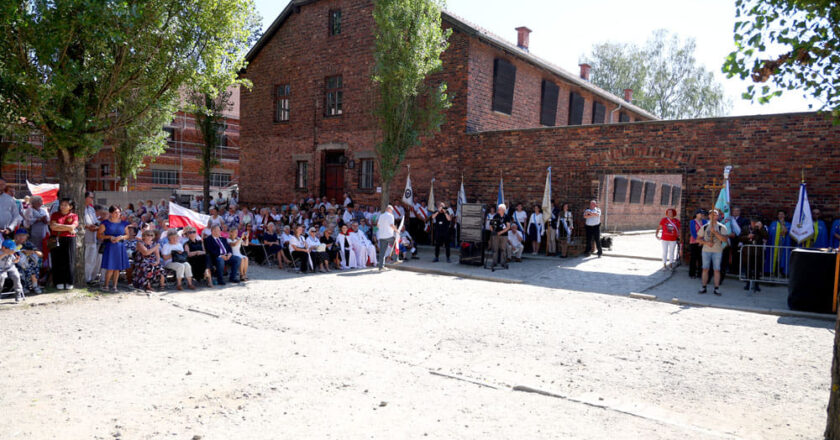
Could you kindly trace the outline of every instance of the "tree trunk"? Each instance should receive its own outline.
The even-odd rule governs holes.
[[[60,197],[72,199],[75,203],[76,209],[75,211],[79,219],[79,227],[76,232],[75,259],[73,270],[74,285],[80,287],[85,285],[84,272],[85,265],[84,254],[84,238],[86,233],[84,220],[85,202],[85,167],[86,161],[84,157],[77,157],[67,150],[60,150],[58,154],[59,167],[58,171],[60,188]]]
[[[835,326],[835,334],[832,365],[831,370],[831,382],[830,397],[827,412],[827,424],[825,432],[825,440],[840,440],[840,320],[837,320]]]
[[[380,212],[384,213],[387,207],[390,202],[390,192],[389,190],[390,186],[390,182],[386,182],[381,179],[381,186],[382,190],[381,195]]]
[[[210,183],[211,165],[212,160],[211,155],[210,148],[205,145],[203,153],[203,166],[204,170],[203,175],[203,212],[209,214]]]

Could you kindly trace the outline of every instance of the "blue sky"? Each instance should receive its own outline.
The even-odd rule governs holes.
[[[724,58],[733,49],[732,34],[735,13],[734,0],[600,0],[596,1],[540,0],[448,0],[447,9],[463,18],[511,41],[516,42],[515,27],[526,26],[533,30],[530,39],[530,52],[573,72],[577,72],[580,58],[596,43],[607,41],[643,43],[655,29],[665,29],[684,38],[691,37],[697,41],[696,57],[699,63],[714,73],[733,102],[732,115],[739,115],[809,111],[808,105],[813,104],[816,110],[820,105],[815,100],[803,98],[801,92],[787,92],[766,106],[743,100],[739,97],[749,83],[736,79],[726,79],[720,70]],[[265,30],[287,4],[286,0],[256,0],[258,10],[263,18]]]

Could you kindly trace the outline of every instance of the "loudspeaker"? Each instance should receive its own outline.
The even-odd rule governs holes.
[[[820,313],[832,313],[832,307],[836,258],[836,253],[809,249],[794,249],[791,254],[788,304],[790,309]]]

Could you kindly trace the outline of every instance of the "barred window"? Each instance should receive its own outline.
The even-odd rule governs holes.
[[[360,167],[359,188],[364,189],[372,189],[374,186],[374,159],[362,159],[360,162]]]
[[[284,122],[289,121],[290,115],[290,84],[284,84],[282,85],[277,85],[275,91],[275,103],[274,122]]]
[[[328,116],[337,116],[343,113],[342,104],[343,106],[343,81],[342,76],[335,76],[326,78],[325,115]]]
[[[179,185],[179,172],[176,170],[152,169],[152,176],[153,184],[166,185]]]
[[[231,180],[231,175],[227,173],[211,173],[210,178],[210,185],[216,187],[224,187],[229,185]]]
[[[341,12],[340,8],[335,10],[329,10],[329,35],[339,35],[341,32]]]
[[[295,188],[301,190],[306,189],[307,175],[308,162],[304,161],[297,161],[296,166]]]

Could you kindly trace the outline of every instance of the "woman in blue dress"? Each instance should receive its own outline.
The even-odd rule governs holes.
[[[121,215],[120,208],[112,205],[109,209],[109,218],[102,222],[99,229],[98,234],[99,239],[103,241],[104,245],[101,268],[105,270],[105,278],[104,289],[109,291],[109,286],[113,278],[113,284],[112,291],[116,292],[120,271],[125,270],[129,268],[129,263],[125,241],[129,236],[128,228],[130,224],[126,221],[121,220]]]

